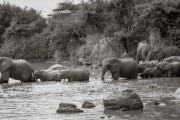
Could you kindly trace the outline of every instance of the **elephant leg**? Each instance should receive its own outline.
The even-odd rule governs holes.
[[[68,82],[74,81],[74,78],[73,77],[69,77],[68,80]]]
[[[8,83],[9,79],[10,71],[9,69],[6,70],[1,73],[0,85],[2,83]]]
[[[25,82],[24,83],[28,82],[31,78],[32,77],[28,74],[29,75],[25,74],[22,74],[21,77],[21,82]]]
[[[119,76],[119,74],[116,70],[116,72],[112,73],[112,79],[114,80],[118,80]]]
[[[167,73],[168,73],[168,77],[173,77],[172,70],[168,70]]]

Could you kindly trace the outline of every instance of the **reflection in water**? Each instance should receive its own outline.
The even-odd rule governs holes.
[[[179,111],[180,113],[180,101],[178,98],[174,97],[174,93],[180,85],[179,78],[175,78],[167,79],[169,78],[148,79],[128,80],[124,80],[112,81],[110,76],[105,77],[107,78],[105,82],[101,81],[99,76],[97,80],[91,77],[89,82],[70,82],[70,83],[65,80],[61,82],[48,82],[26,83],[17,83],[17,81],[10,80],[10,84],[4,84],[0,85],[0,107],[1,105],[0,114],[0,120],[5,120],[3,119],[12,120],[16,119],[19,120],[23,119],[34,120],[72,120],[76,120],[83,119],[81,120],[90,119],[97,120],[101,119],[100,117],[104,116],[104,119],[146,119],[180,119]],[[118,89],[121,90],[128,89],[132,89],[132,90],[139,94],[144,104],[144,109],[135,111],[116,111],[104,110],[103,103],[103,98],[107,96]],[[84,110],[84,113],[70,114],[57,114],[56,111],[60,102],[67,102],[76,104],[80,108]],[[82,104],[86,100],[92,100],[96,107],[92,109],[85,109],[81,108]],[[52,63],[46,64],[39,63],[34,65],[35,69],[46,69],[53,65]],[[155,106],[153,102],[156,100],[166,104],[168,106]],[[100,69],[89,71],[95,76],[100,73]]]

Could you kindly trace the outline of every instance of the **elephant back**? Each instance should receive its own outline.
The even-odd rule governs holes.
[[[127,59],[120,59],[120,77],[124,77],[125,78],[130,77],[130,79],[133,75],[133,77],[136,76],[136,78],[139,71],[139,67],[137,63],[134,59],[130,58],[125,58]]]

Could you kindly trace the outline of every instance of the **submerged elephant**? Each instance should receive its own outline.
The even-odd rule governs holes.
[[[166,58],[162,61],[165,62],[171,63],[176,62],[180,62],[180,56],[173,56]]]
[[[34,76],[36,80],[39,79],[41,79],[41,81],[58,81],[59,79],[59,75],[61,71],[53,71],[47,70],[49,71],[45,70],[37,70],[39,71],[35,71]]]
[[[60,75],[59,76],[60,81],[62,79],[68,79],[68,81],[89,81],[89,75],[91,75],[88,70],[84,69],[70,69],[62,71]]]
[[[141,76],[146,78],[151,77],[155,78],[156,77],[163,77],[164,76],[164,72],[162,70],[158,69],[157,68],[157,67],[153,68],[146,68],[142,74]]]
[[[1,76],[0,83],[8,83],[9,79],[9,77],[14,79],[19,80],[22,82],[35,82],[34,75],[34,70],[30,63],[25,60],[21,59],[15,60],[13,60],[7,57],[0,57],[0,71],[2,75]]]
[[[157,67],[159,69],[165,72],[166,76],[171,77],[173,77],[173,75],[177,75],[175,76],[180,77],[180,63],[178,62],[169,63],[165,62],[160,62]]]
[[[179,49],[175,46],[168,46],[170,47],[163,48],[159,48],[149,51],[149,52],[146,58],[146,61],[157,60],[161,62],[162,61],[166,58],[168,57],[175,56],[180,56],[180,49]]]
[[[144,41],[143,42],[139,42],[137,49],[136,60],[138,64],[140,60],[145,61],[145,60],[147,56],[149,51],[152,49],[151,46]]]
[[[139,68],[139,73],[141,73],[142,74],[146,68],[152,68],[157,67],[158,63],[157,61],[149,61],[147,62],[146,60],[145,62],[138,64]]]
[[[112,75],[112,79],[114,80],[118,80],[119,77],[130,79],[137,79],[138,74],[139,70],[138,64],[137,63],[134,59],[130,58],[126,58],[122,59],[110,58],[112,59],[105,59],[102,63],[102,73],[101,80],[104,80],[104,76],[106,72],[110,70],[110,71]]]

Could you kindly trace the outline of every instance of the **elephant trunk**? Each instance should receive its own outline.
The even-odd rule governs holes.
[[[145,60],[146,61],[150,61],[150,56],[148,55]]]
[[[104,80],[104,77],[107,71],[108,71],[108,67],[107,66],[103,66],[102,71],[101,80]]]

